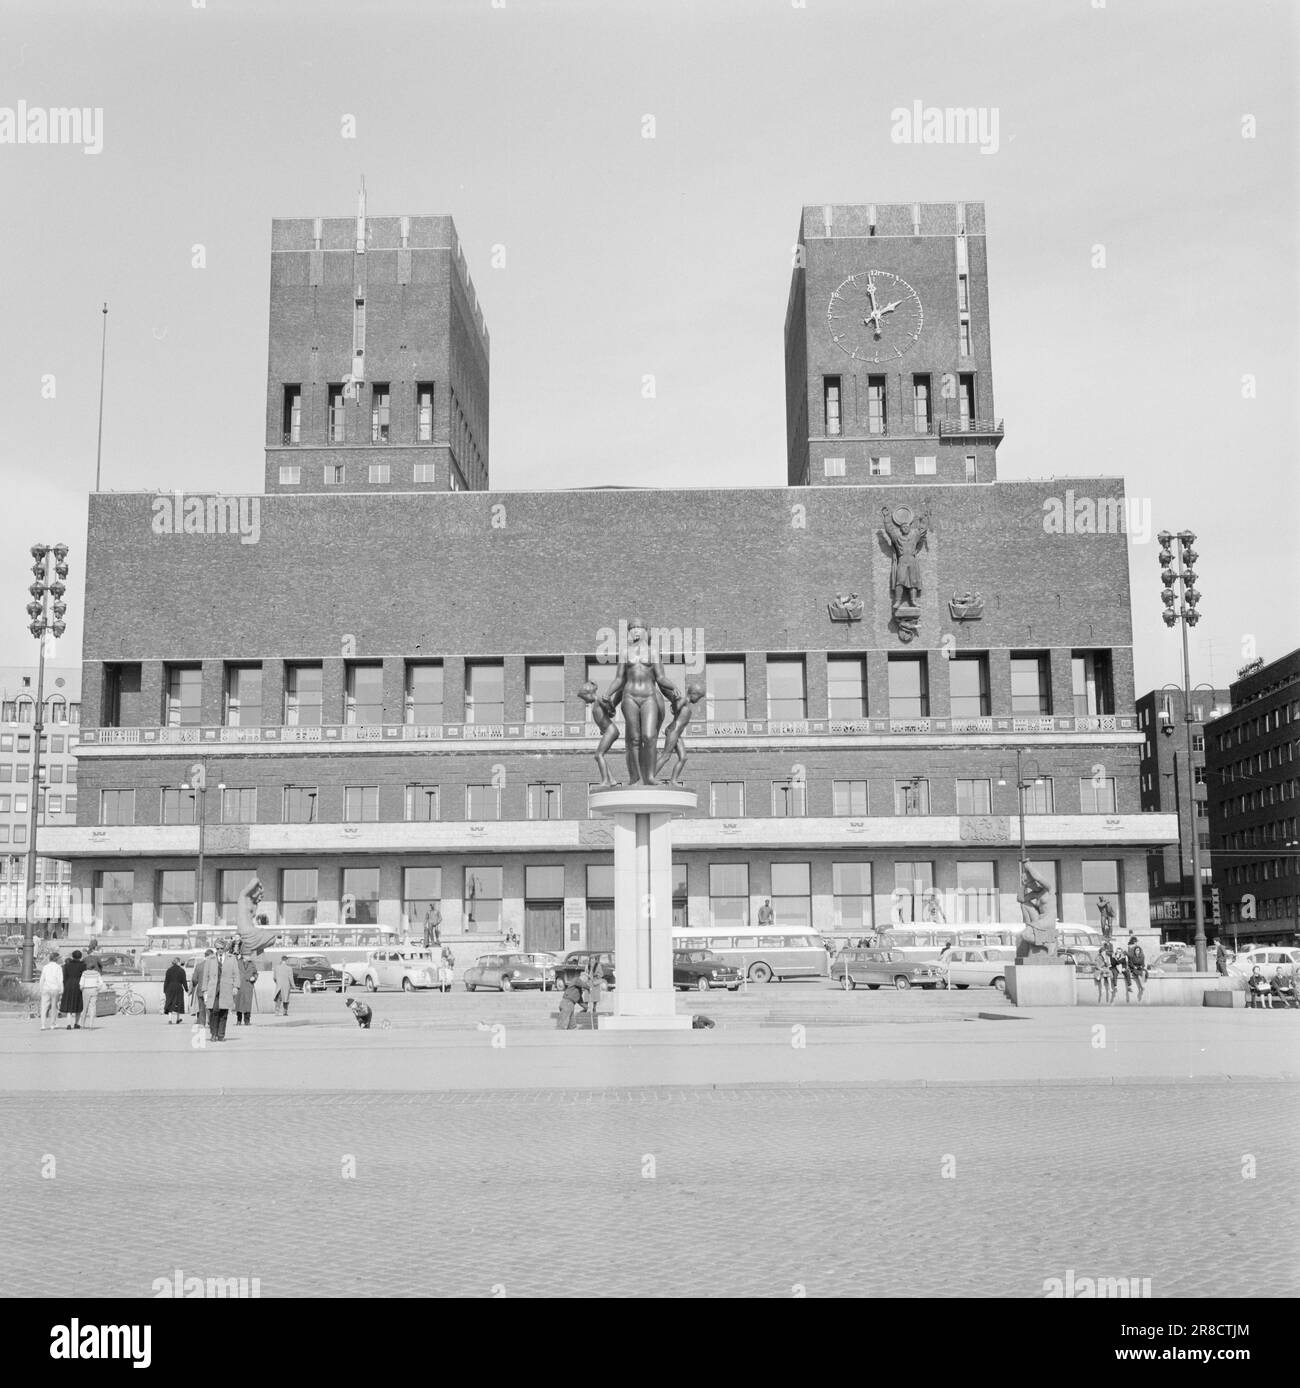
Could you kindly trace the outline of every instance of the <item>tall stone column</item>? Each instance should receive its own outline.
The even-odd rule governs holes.
[[[674,787],[634,785],[590,792],[591,812],[613,821],[615,884],[615,987],[610,995],[614,1010],[601,1021],[601,1030],[668,1030],[692,1028],[690,1015],[678,1015],[672,979],[672,819],[696,807],[696,792]]]

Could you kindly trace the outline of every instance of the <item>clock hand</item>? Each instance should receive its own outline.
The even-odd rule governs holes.
[[[867,284],[867,292],[872,305],[872,315],[876,316],[879,312],[877,304],[876,295],[873,278],[869,276]]]
[[[902,300],[892,302],[879,311],[881,314],[893,312],[901,305]]]

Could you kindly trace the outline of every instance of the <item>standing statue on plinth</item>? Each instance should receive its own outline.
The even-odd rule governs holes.
[[[666,695],[677,708],[682,695],[665,675],[649,644],[649,629],[642,618],[634,618],[628,625],[628,651],[601,702],[605,713],[612,717],[616,708],[622,708],[630,784],[656,785],[658,781],[655,773],[658,733],[664,721]]]
[[[602,735],[594,756],[601,775],[601,786],[612,787],[617,784],[612,777],[605,757],[619,736],[619,730],[603,700],[599,696],[596,684],[587,680],[579,687],[578,696],[580,700],[591,707],[593,721]]]
[[[890,576],[891,609],[900,640],[910,641],[918,634],[920,612],[916,601],[922,590],[919,550],[925,547],[928,530],[928,516],[916,518],[910,508],[903,506],[892,510],[888,505],[882,507],[883,527],[893,549]]]
[[[667,727],[662,754],[656,766],[656,774],[660,773],[675,753],[677,757],[677,765],[669,783],[680,787],[686,763],[686,757],[682,736],[691,720],[695,706],[705,695],[705,687],[697,681],[687,682],[684,698],[679,695],[673,704],[673,716]]]

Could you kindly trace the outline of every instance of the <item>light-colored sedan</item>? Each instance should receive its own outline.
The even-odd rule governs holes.
[[[383,949],[369,952],[359,978],[368,992],[373,992],[386,988],[396,988],[406,992],[440,987],[439,969],[440,956],[432,951]],[[346,966],[349,977],[356,978],[357,965],[353,963]]]
[[[1252,973],[1257,964],[1263,977],[1270,980],[1281,970],[1294,971],[1300,968],[1300,949],[1271,946],[1255,946],[1239,953],[1228,965],[1229,974],[1248,978]]]
[[[990,946],[981,948],[957,947],[945,953],[935,962],[949,988],[965,989],[971,986],[990,986],[1005,992],[1004,967],[1015,962],[1015,949],[1008,946]]]

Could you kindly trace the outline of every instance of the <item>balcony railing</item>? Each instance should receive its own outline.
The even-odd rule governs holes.
[[[939,432],[941,437],[958,438],[990,438],[1001,439],[1004,435],[1003,420],[991,420],[972,419],[962,422],[940,421]]]

